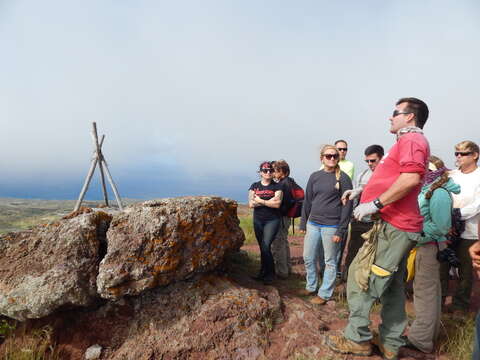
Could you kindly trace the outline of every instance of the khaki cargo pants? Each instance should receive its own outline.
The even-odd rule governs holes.
[[[350,313],[349,322],[344,331],[345,337],[356,342],[361,342],[370,340],[372,336],[369,326],[371,322],[369,317],[371,309],[376,300],[379,299],[382,305],[381,315],[382,323],[379,327],[380,342],[390,351],[396,351],[405,344],[401,336],[407,324],[407,319],[405,309],[405,296],[404,285],[406,269],[406,261],[408,253],[417,243],[421,234],[402,231],[385,222],[385,226],[379,234],[374,265],[384,270],[381,275],[371,274],[369,280],[369,287],[368,291],[362,291],[355,280],[354,275],[357,265],[357,256],[353,261],[350,267],[347,283],[347,297]]]
[[[291,218],[287,217],[282,217],[280,222],[280,226],[274,241],[273,242],[271,248],[272,253],[274,258],[276,274],[282,277],[288,277],[291,272],[291,263],[290,250],[288,240],[288,232],[291,222]]]

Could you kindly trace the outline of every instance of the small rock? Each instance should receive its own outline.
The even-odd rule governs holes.
[[[100,345],[96,344],[91,346],[86,350],[85,354],[85,358],[86,360],[90,360],[99,359],[101,355],[102,348]]]

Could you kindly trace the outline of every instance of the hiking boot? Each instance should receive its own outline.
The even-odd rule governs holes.
[[[302,289],[298,291],[298,295],[303,296],[311,296],[316,295],[316,291],[311,291],[307,289]]]
[[[330,349],[336,352],[346,354],[351,354],[361,356],[370,356],[372,352],[371,342],[367,341],[359,343],[355,342],[344,337],[342,333],[338,335],[327,335],[326,342]]]
[[[377,346],[380,351],[382,355],[384,360],[398,360],[398,350],[396,351],[391,350],[387,348],[381,343],[379,334],[375,332],[372,332],[373,336],[372,340],[371,341],[373,345]]]
[[[310,298],[310,303],[316,305],[325,305],[327,302],[328,301],[319,296],[316,296],[311,299]]]

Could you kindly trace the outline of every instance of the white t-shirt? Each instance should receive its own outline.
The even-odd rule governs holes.
[[[453,198],[453,206],[456,208],[460,208],[462,219],[465,220],[465,231],[461,234],[461,238],[476,240],[478,239],[478,225],[480,218],[480,167],[473,172],[466,174],[457,169],[450,172],[450,176],[454,182],[461,186],[461,192],[458,194],[452,194]]]

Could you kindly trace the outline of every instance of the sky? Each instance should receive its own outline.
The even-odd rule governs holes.
[[[186,195],[221,195],[245,202],[249,185],[258,179],[258,164],[263,160],[285,159],[291,165],[292,175],[303,187],[311,173],[320,167],[318,152],[321,146],[342,138],[349,142],[348,158],[354,162],[358,172],[364,169],[363,149],[376,142],[388,149],[396,140],[389,132],[389,117],[398,98],[409,96],[421,97],[430,107],[430,117],[424,129],[434,154],[444,159],[448,166],[454,166],[453,148],[456,143],[468,139],[479,143],[479,126],[480,3],[476,1],[411,0],[319,1],[148,1],[49,1],[0,0],[0,197],[59,199],[77,199],[90,164],[93,148],[90,130],[95,120],[100,135],[105,134],[104,154],[122,197],[145,199]],[[101,194],[97,172],[87,194],[87,199],[100,199]]]

